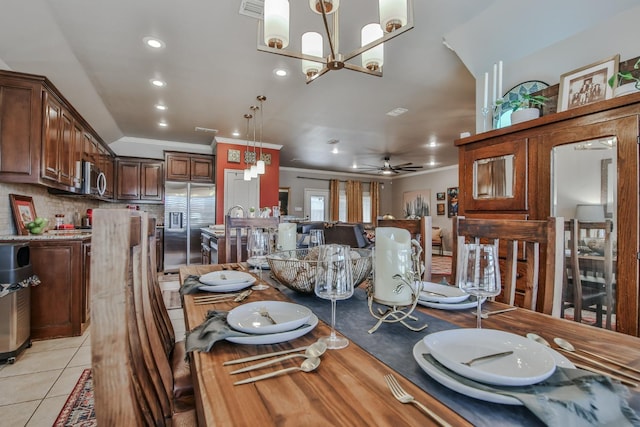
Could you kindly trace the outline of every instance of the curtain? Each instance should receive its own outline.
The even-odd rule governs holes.
[[[370,182],[370,194],[371,216],[371,221],[374,226],[377,226],[377,218],[379,211],[380,186],[379,182]]]
[[[347,222],[353,223],[362,222],[362,186],[360,181],[347,181],[346,186],[347,212]]]
[[[335,179],[331,179],[329,187],[329,201],[330,205],[329,214],[329,221],[339,221],[339,200],[340,184],[339,180]]]

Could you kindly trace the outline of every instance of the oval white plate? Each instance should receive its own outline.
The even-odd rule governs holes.
[[[245,272],[232,270],[226,270],[224,271],[218,271],[212,272],[202,275],[199,279],[200,282],[206,285],[216,286],[221,285],[229,285],[239,283],[247,282],[253,279],[255,280],[251,274]]]
[[[308,321],[308,326],[304,326],[295,330],[271,334],[255,335],[243,337],[227,337],[226,340],[233,343],[250,345],[255,344],[275,344],[291,340],[303,336],[315,328],[318,323],[318,319],[316,315],[312,313],[312,314]]]
[[[542,381],[552,375],[556,367],[555,362],[548,348],[536,342],[521,336],[503,331],[488,329],[474,329],[469,328],[443,331],[427,335],[424,340],[432,355],[441,364],[462,376],[484,383],[505,386],[520,386],[533,384]],[[515,352],[510,355],[478,362],[468,367],[462,363],[477,357],[510,350]]]
[[[424,301],[443,303],[455,303],[463,301],[469,298],[469,294],[457,287],[429,282],[422,282],[422,290],[420,293],[419,298]]]
[[[251,285],[256,282],[256,278],[252,277],[252,279],[248,281],[244,282],[234,283],[226,285],[201,285],[197,288],[200,290],[210,292],[232,292],[236,291],[241,290]]]
[[[429,349],[422,339],[413,346],[413,357],[426,374],[444,386],[467,396],[489,402],[501,404],[523,406],[519,400],[512,397],[477,389],[459,382],[442,372],[422,356],[423,353],[429,353]],[[554,350],[550,350],[557,366],[568,368],[576,368],[566,357]]]
[[[418,304],[431,308],[446,310],[460,310],[473,308],[477,308],[477,301],[475,296],[471,296],[471,297],[461,302],[455,303],[442,303],[422,300],[420,296],[418,300]],[[483,297],[481,301],[481,305],[487,299]]]
[[[257,334],[268,334],[289,331],[299,327],[308,321],[312,313],[310,309],[301,305],[288,302],[276,301],[257,301],[241,305],[229,311],[227,318],[227,322],[233,329],[248,333]],[[260,314],[261,309],[266,310],[271,317],[276,323],[275,324],[267,317]]]

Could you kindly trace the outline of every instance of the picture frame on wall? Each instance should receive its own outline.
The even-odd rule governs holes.
[[[14,194],[9,194],[10,202],[14,220],[17,230],[20,235],[29,235],[29,230],[27,227],[27,223],[34,221],[37,217],[32,197]]]
[[[448,218],[454,217],[458,215],[458,187],[451,187],[447,189]]]
[[[557,111],[559,112],[613,98],[613,89],[608,84],[608,80],[617,74],[619,63],[619,54],[580,68],[561,75],[560,79]]]
[[[241,161],[241,154],[240,150],[233,149],[229,149],[227,153],[227,157],[228,157],[227,161],[230,163],[240,163]]]
[[[443,203],[437,203],[437,214],[438,216],[442,216],[445,215],[445,204]]]
[[[437,191],[436,196],[437,201],[445,201],[445,192],[438,192]]]

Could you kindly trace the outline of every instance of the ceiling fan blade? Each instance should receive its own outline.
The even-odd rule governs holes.
[[[409,163],[405,163],[391,166],[394,168],[399,168],[412,165],[412,162],[407,162]]]

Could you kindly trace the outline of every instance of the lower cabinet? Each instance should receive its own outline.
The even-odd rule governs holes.
[[[89,324],[90,318],[90,289],[89,285],[91,246],[90,239],[76,240],[31,240],[30,245],[30,257],[34,272],[41,280],[41,284],[32,288],[31,297],[31,339],[44,339],[62,337],[81,336]]]

